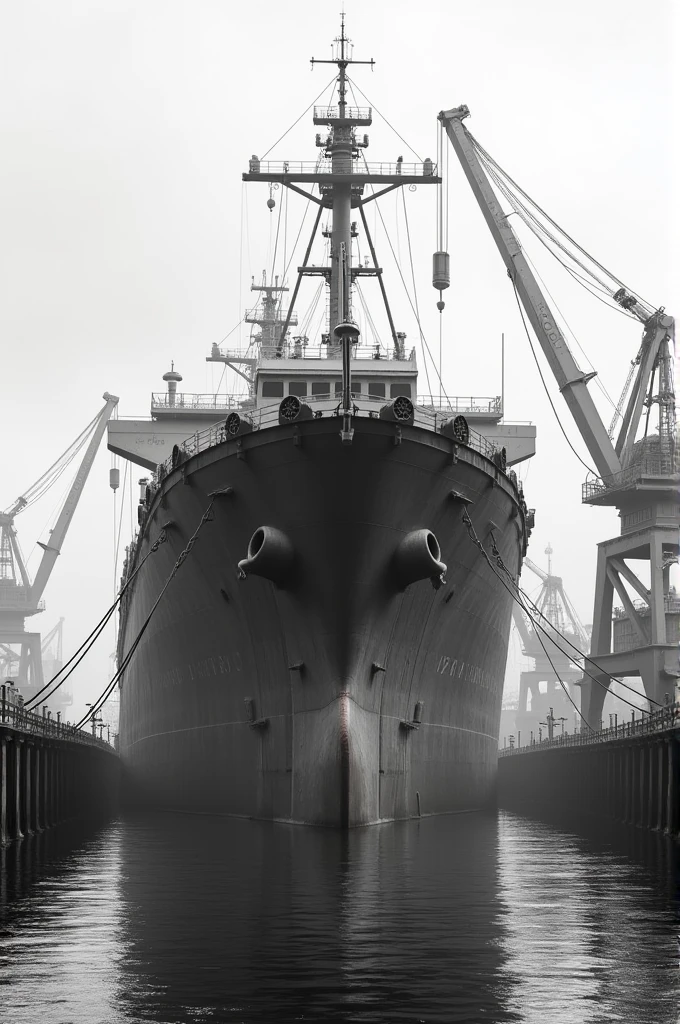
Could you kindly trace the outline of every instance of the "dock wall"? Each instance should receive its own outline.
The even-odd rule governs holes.
[[[498,772],[498,802],[500,807],[537,817],[560,815],[573,821],[608,819],[676,837],[680,835],[680,709],[675,705],[635,723],[593,733],[562,737],[524,747],[500,751]]]
[[[0,697],[0,845],[5,845],[69,819],[105,817],[114,811],[118,802],[120,768],[117,754],[109,745],[74,728],[24,711]]]

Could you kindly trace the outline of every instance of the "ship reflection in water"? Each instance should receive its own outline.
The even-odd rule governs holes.
[[[622,1020],[643,1024],[676,1022],[679,995],[672,862],[669,848],[660,837],[647,837],[647,858],[630,859],[622,851],[510,815],[469,814],[367,828],[350,833],[187,815],[168,815],[119,821],[67,848],[64,833],[46,833],[2,853],[4,871],[0,899],[0,1018],[4,1024],[90,1024],[283,1021],[425,1022],[606,1022]]]

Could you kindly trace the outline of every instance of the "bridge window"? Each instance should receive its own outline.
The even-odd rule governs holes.
[[[411,398],[411,384],[408,382],[403,381],[390,384],[390,397],[395,398],[401,396]]]
[[[326,396],[330,397],[331,390],[329,380],[324,382],[312,382],[312,395],[317,396]]]
[[[354,397],[361,394],[361,390],[362,386],[360,381],[351,380],[351,395]],[[342,381],[335,381],[335,395],[339,397],[342,395]]]
[[[262,384],[262,397],[273,398],[279,398],[283,397],[283,381],[268,381],[264,380]]]
[[[300,397],[307,397],[307,381],[291,381],[289,384],[289,395],[292,395]]]
[[[385,382],[369,381],[368,386],[368,395],[374,397],[384,398],[386,393]]]

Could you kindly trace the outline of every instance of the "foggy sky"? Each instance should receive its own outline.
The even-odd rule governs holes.
[[[149,416],[149,396],[174,358],[188,392],[213,391],[220,376],[204,358],[253,304],[247,285],[266,266],[270,227],[266,185],[251,185],[245,208],[241,177],[251,153],[263,154],[316,96],[333,71],[326,66],[310,71],[309,57],[328,57],[341,4],[156,0],[24,1],[1,4],[0,102],[3,154],[0,164],[0,324],[3,358],[1,507],[6,507],[46,469],[101,407],[104,390],[120,395],[120,415]],[[493,156],[589,252],[648,300],[677,314],[677,251],[672,252],[674,140],[677,105],[672,82],[673,4],[604,0],[551,4],[537,0],[409,3],[347,0],[347,25],[357,59],[375,58],[377,68],[351,70],[353,79],[421,156],[436,154],[436,114],[465,102],[473,112],[467,126]],[[500,333],[506,337],[506,420],[532,420],[538,427],[537,456],[520,468],[529,505],[538,510],[529,556],[542,566],[548,541],[555,549],[554,564],[584,622],[591,622],[596,542],[619,533],[616,512],[580,505],[584,472],[559,432],[536,371],[501,259],[451,151],[449,194],[452,285],[445,297],[443,375],[449,395],[500,393]],[[46,632],[64,615],[67,657],[78,646],[112,600],[114,583],[112,497],[107,481],[111,457],[103,444],[45,596],[48,610],[28,626]],[[569,324],[615,400],[640,341],[640,327],[593,300],[523,237]],[[406,194],[424,331],[434,353],[440,326],[430,276],[435,239],[434,191],[423,188]],[[114,641],[112,629],[74,676],[77,713],[105,687]],[[29,554],[61,495],[62,481],[41,503],[16,521],[24,554]],[[379,254],[399,328],[415,343],[417,328],[384,244]],[[315,160],[314,128],[309,115],[270,154],[272,158]],[[403,143],[375,116],[368,160],[411,159]],[[567,432],[586,462],[590,462],[551,377],[547,381]],[[594,385],[590,387],[607,426],[612,412]],[[303,206],[290,201],[291,244]],[[515,684],[520,658],[514,644],[508,677]],[[396,199],[382,204],[396,231]],[[247,215],[249,241],[241,241],[242,218]],[[380,297],[363,286],[377,311]],[[406,259],[402,222],[398,252]],[[420,391],[426,391],[420,353]]]

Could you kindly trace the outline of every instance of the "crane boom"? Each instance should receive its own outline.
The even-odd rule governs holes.
[[[584,374],[578,366],[521,249],[519,241],[499,203],[462,122],[469,114],[469,109],[464,105],[440,113],[439,118],[458,157],[505,264],[555,378],[598,471],[603,478],[610,477],[621,471],[621,463],[586,385],[594,374]]]
[[[106,404],[99,413],[93,433],[80,466],[68,494],[54,528],[51,532],[49,544],[38,543],[43,549],[43,555],[30,591],[31,602],[35,607],[40,600],[47,584],[66,535],[105,430],[112,413],[118,402],[119,398],[106,392],[103,396]]]
[[[528,557],[524,557],[523,563],[536,575],[544,582],[547,582],[550,577],[548,573],[547,573],[530,560]]]

